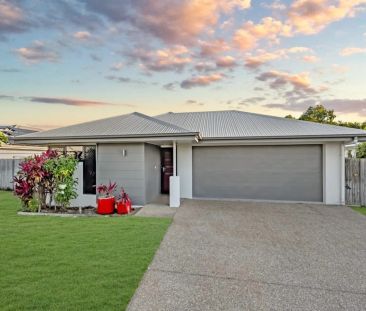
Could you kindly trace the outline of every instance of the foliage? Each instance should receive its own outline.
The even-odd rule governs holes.
[[[64,208],[68,207],[71,200],[77,197],[76,189],[77,181],[73,177],[75,170],[76,170],[78,161],[72,156],[66,156],[61,156],[47,160],[44,166],[47,172],[49,172],[53,177],[54,183],[55,201],[59,204]]]
[[[117,201],[122,203],[126,203],[126,202],[130,201],[129,195],[125,192],[124,188],[122,186],[121,191],[121,192],[119,196],[118,195],[118,199]]]
[[[290,114],[288,115],[286,115],[285,118],[290,119],[297,119],[295,117]]]
[[[105,197],[109,197],[113,196],[113,192],[116,190],[117,184],[116,182],[112,183],[110,180],[108,185],[102,184],[97,187],[97,191],[99,195]]]
[[[19,201],[8,192],[0,191],[0,274],[0,311],[49,310],[96,310],[100,311],[125,310],[163,237],[172,220],[165,218],[127,217],[77,217],[73,218],[53,217],[29,217],[16,215],[16,211],[20,206]]]
[[[357,158],[366,158],[366,143],[362,143],[357,146],[356,155]]]
[[[69,205],[70,200],[77,196],[75,189],[76,181],[72,178],[77,165],[77,161],[74,157],[61,155],[56,151],[50,149],[40,155],[35,155],[26,159],[19,164],[20,169],[14,178],[15,188],[14,194],[20,198],[23,204],[23,209],[27,210],[34,207],[34,203],[38,201],[38,211],[47,206],[46,199],[48,194],[50,199],[49,202],[50,207],[55,195],[55,201],[65,208]],[[66,185],[61,187],[59,185]]]
[[[334,114],[334,110],[328,110],[322,105],[316,105],[315,107],[311,106],[300,116],[299,120],[309,121],[314,122],[334,125],[358,129],[366,130],[366,121],[361,123],[362,122],[354,122],[336,121],[336,115]],[[297,119],[291,115],[288,115],[284,118],[293,119]]]
[[[315,107],[311,106],[300,116],[299,120],[315,122],[320,123],[332,124],[337,116],[334,114],[334,110],[328,110],[322,105],[316,105]]]
[[[40,155],[35,155],[32,157],[27,158],[19,164],[20,169],[17,174],[13,179],[15,186],[14,194],[22,200],[24,210],[28,208],[29,202],[33,197],[37,197],[39,204],[39,210],[46,205],[46,194],[52,192],[53,182],[53,177],[45,168],[45,164],[47,160],[54,158],[58,156],[57,152],[52,150],[48,150]]]
[[[8,138],[4,133],[0,131],[0,145],[1,143],[1,142],[6,143],[8,143]]]

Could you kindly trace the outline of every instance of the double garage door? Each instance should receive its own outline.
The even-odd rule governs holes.
[[[231,146],[209,147],[193,147],[193,196],[197,198],[217,198],[263,200],[323,202],[322,145],[297,145],[295,146]]]

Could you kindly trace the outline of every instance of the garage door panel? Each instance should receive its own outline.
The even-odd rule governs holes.
[[[305,146],[241,146],[219,147],[193,147],[193,193],[195,197],[210,198],[226,198],[272,200],[307,201],[318,202],[322,201],[322,145],[307,145]]]

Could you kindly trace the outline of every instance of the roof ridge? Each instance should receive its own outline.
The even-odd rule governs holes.
[[[139,112],[134,112],[131,114],[137,115],[146,119],[154,122],[164,126],[167,126],[176,130],[188,132],[193,132],[189,130],[178,126],[168,122],[160,120],[154,117],[143,114]]]

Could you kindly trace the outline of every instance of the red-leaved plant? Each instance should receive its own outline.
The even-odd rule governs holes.
[[[53,176],[45,169],[44,165],[47,160],[57,157],[58,155],[57,151],[50,149],[40,155],[35,155],[26,159],[19,164],[20,169],[17,174],[13,179],[14,184],[14,194],[19,197],[22,201],[24,208],[28,208],[29,203],[35,194],[37,194],[39,203],[39,210],[46,205],[46,199],[48,192],[52,198],[53,186]]]
[[[102,184],[97,187],[97,191],[100,196],[103,197],[112,197],[115,190],[117,186],[117,184],[116,182],[112,183],[110,180],[108,185]]]

